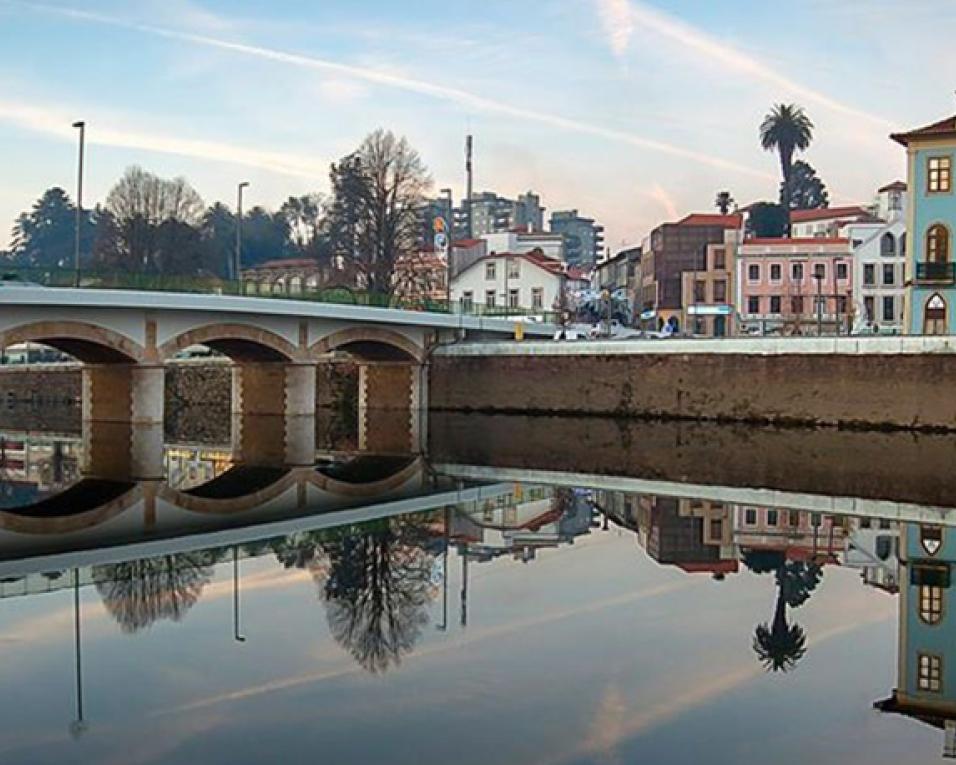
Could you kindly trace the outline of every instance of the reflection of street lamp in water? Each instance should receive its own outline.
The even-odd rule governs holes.
[[[83,713],[82,674],[81,657],[80,609],[79,590],[79,570],[74,568],[74,623],[75,657],[76,708],[76,716],[69,726],[70,735],[75,739],[79,738],[87,728]]]
[[[238,557],[238,546],[236,545],[233,550],[233,581],[234,595],[233,599],[234,623],[234,639],[238,642],[245,642],[246,637],[240,634],[239,627],[239,580]]]

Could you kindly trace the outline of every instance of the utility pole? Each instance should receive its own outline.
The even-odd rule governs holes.
[[[242,230],[243,209],[242,211],[243,190],[250,185],[249,182],[243,181],[238,184],[237,192],[236,231],[235,260],[235,278],[240,286],[240,294],[242,293],[241,264]]]
[[[77,189],[77,195],[75,215],[74,267],[74,287],[80,287],[80,251],[82,220],[82,199],[85,141],[85,121],[77,121],[71,126],[79,130],[79,143]]]
[[[466,136],[466,187],[465,208],[467,224],[467,237],[470,239],[474,237],[472,209],[473,179],[473,138],[470,134]]]
[[[822,291],[823,275],[815,270],[814,273],[814,277],[817,282],[817,335],[818,337],[822,336],[823,312]]]

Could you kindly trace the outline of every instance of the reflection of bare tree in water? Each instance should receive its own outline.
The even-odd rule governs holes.
[[[193,553],[184,553],[94,567],[93,577],[105,607],[125,632],[134,633],[147,628],[160,619],[181,620],[189,609],[197,602],[205,585],[210,581],[216,557],[210,550]]]
[[[327,620],[333,637],[369,672],[380,673],[399,663],[402,656],[412,650],[428,620],[426,606],[433,595],[431,581],[434,555],[425,548],[428,540],[425,524],[413,519],[402,519],[367,528],[353,529],[324,545],[329,561],[329,569],[322,592],[326,605]]]
[[[306,533],[304,534],[295,534],[275,540],[270,545],[277,559],[285,569],[308,569],[314,566],[323,553],[320,537],[315,534]]]

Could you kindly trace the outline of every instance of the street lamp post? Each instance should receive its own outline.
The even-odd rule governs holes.
[[[75,219],[74,264],[74,287],[80,287],[80,249],[82,218],[82,197],[85,142],[85,121],[78,121],[73,123],[72,127],[79,130],[78,176],[77,181],[77,195]]]
[[[243,181],[238,184],[237,189],[236,235],[235,256],[235,277],[241,288],[241,259],[242,237],[242,223],[243,213],[242,208],[243,194],[243,190],[250,185],[249,182]]]
[[[239,598],[239,569],[238,546],[233,546],[233,584],[234,594],[233,592],[234,640],[237,642],[245,642],[246,638],[240,632],[239,609],[240,605]]]
[[[814,273],[814,277],[817,282],[817,321],[818,337],[822,336],[823,312],[823,303],[822,292],[823,274],[816,271]]]
[[[77,738],[85,732],[87,725],[84,718],[83,705],[82,670],[81,637],[81,624],[79,586],[79,569],[73,569],[74,599],[74,652],[75,672],[76,718],[70,723],[69,730],[72,737]]]

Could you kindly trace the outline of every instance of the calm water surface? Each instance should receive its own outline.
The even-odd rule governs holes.
[[[426,455],[320,453],[313,468],[234,464],[228,445],[167,443],[164,482],[81,477],[84,445],[78,434],[6,431],[0,435],[0,705],[0,761],[15,763],[424,762],[495,763],[912,763],[941,761],[956,708],[956,607],[951,598],[950,569],[956,561],[956,493],[934,461],[951,462],[953,444],[939,437],[730,430],[721,428],[436,416]]]

